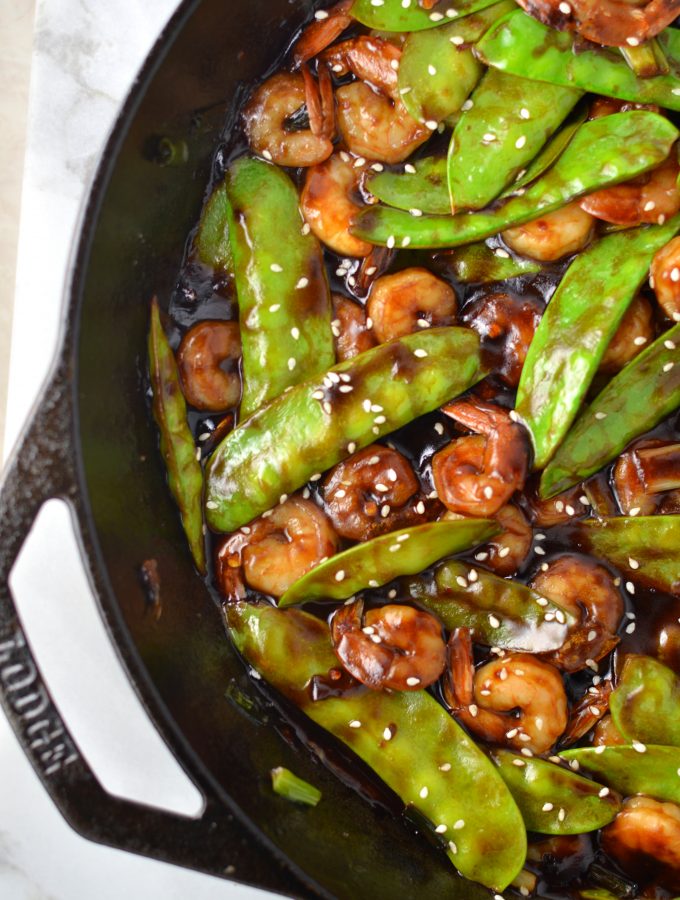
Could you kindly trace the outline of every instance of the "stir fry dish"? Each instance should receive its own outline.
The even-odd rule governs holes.
[[[455,872],[489,889],[489,897],[670,898],[680,895],[680,138],[680,31],[672,27],[680,0],[441,0],[345,0],[317,11],[271,75],[248,91],[237,128],[215,157],[214,178],[169,305],[153,302],[149,338],[150,380],[161,451],[195,565],[219,597],[228,634],[261,689],[285,700],[363,760],[417,822]],[[261,774],[268,789],[309,807],[325,799],[286,768]]]

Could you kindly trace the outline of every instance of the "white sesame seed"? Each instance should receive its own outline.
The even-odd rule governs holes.
[[[457,846],[454,841],[449,841],[448,844],[449,849],[453,854],[457,854]]]
[[[450,42],[455,46],[459,46],[463,44],[464,42],[464,38],[458,35],[457,35],[450,37]]]
[[[646,745],[638,741],[633,741],[632,744],[634,750],[639,753],[643,753],[646,752]]]
[[[671,350],[675,350],[676,348],[676,344],[671,340],[665,340],[664,343],[664,347],[667,349]]]
[[[297,363],[296,358],[292,357],[288,359],[288,368],[291,372],[292,371],[296,368]]]
[[[386,423],[386,417],[383,415],[379,415],[374,418],[375,425],[381,425]]]
[[[538,605],[539,605],[543,607],[547,606],[549,601],[546,598],[542,597],[537,597],[536,601]]]
[[[270,266],[270,270],[275,273],[279,273],[283,272],[283,269],[281,265],[276,263],[272,263]]]
[[[634,47],[638,46],[640,42],[639,39],[633,36],[630,36],[626,38],[626,42],[629,46]]]
[[[517,728],[513,728],[506,732],[505,737],[508,739],[512,739],[516,736],[517,736],[519,729]]]
[[[510,552],[510,548],[508,546],[504,546],[499,549],[499,550],[498,554],[499,558],[504,558],[508,556]]]
[[[543,804],[542,811],[544,812],[548,812],[552,811],[554,807],[552,803],[548,802],[547,802]]]
[[[380,163],[376,162],[371,165],[371,169],[376,172],[379,173],[383,171],[384,171],[384,166]]]
[[[397,541],[401,543],[402,543],[410,539],[410,533],[406,533],[401,535],[397,537]]]
[[[436,67],[429,63],[428,68],[428,72],[431,76],[435,76],[437,74],[437,70]]]
[[[636,628],[636,624],[635,622],[631,622],[625,629],[626,633],[631,634],[635,632]]]
[[[366,329],[370,331],[373,327],[373,321],[371,317],[367,317],[366,322]]]
[[[408,210],[410,214],[411,215],[415,217],[419,217],[423,215],[423,213],[421,209],[417,208],[412,208]]]
[[[428,788],[425,786],[420,789],[419,795],[421,799],[426,799],[428,796],[429,792]]]
[[[292,329],[291,327],[291,334],[294,340],[299,340],[300,335],[300,331],[297,327],[293,327]]]
[[[631,557],[629,557],[628,562],[630,568],[634,570],[638,569],[640,565],[638,561]]]
[[[495,134],[490,132],[488,132],[483,135],[483,141],[488,143],[491,142],[495,141],[497,139]]]
[[[501,624],[499,620],[495,615],[491,614],[488,617],[489,624],[494,628],[498,628]]]
[[[466,589],[470,586],[469,585],[466,579],[462,576],[456,576],[456,581],[461,588]]]
[[[273,158],[271,153],[268,149],[264,149],[262,152],[262,156],[268,161],[272,161]]]
[[[400,550],[402,545],[398,544],[394,544],[389,547],[389,551],[392,552],[396,552]]]
[[[337,582],[341,582],[345,579],[346,575],[345,571],[343,570],[338,570],[335,574],[335,579]]]
[[[478,562],[483,562],[487,560],[489,556],[488,552],[482,551],[474,555],[475,560],[480,561]]]
[[[627,591],[632,594],[635,594],[635,587],[632,581],[627,581],[625,585]]]
[[[392,235],[387,238],[386,245],[388,249],[392,249],[395,247],[396,241],[395,237]]]
[[[315,18],[318,20],[324,20],[328,18],[329,17],[329,13],[327,11],[323,10],[318,10],[320,11],[315,12]]]
[[[565,510],[568,516],[570,516],[570,517],[575,515],[575,511],[574,507],[568,504],[565,506]]]
[[[522,107],[519,114],[522,119],[526,120],[530,119],[530,114],[529,110],[525,107]]]
[[[414,356],[418,358],[425,358],[428,356],[428,352],[422,348],[418,348],[413,351]]]
[[[447,830],[447,825],[443,824],[439,824],[435,829],[435,832],[439,834],[444,834]]]
[[[410,174],[416,174],[416,168],[411,164],[406,163],[404,167],[404,172]]]
[[[524,760],[522,759],[517,758],[512,760],[512,764],[518,767],[524,767],[526,764]]]
[[[205,505],[207,509],[214,510],[218,508],[218,503],[214,501],[210,500],[208,500]]]
[[[402,248],[405,248],[409,246],[411,242],[411,238],[410,236],[406,236],[402,239],[401,244]]]
[[[468,99],[463,103],[461,107],[461,111],[465,112],[468,111],[473,108],[474,104],[474,102],[472,99]]]
[[[416,505],[416,511],[419,515],[423,515],[425,512],[425,506],[423,502],[424,501],[419,501]]]
[[[469,709],[470,714],[473,718],[477,717],[478,713],[478,708],[476,704],[470,704]]]
[[[390,506],[386,504],[381,508],[380,513],[382,518],[387,518],[390,513]]]
[[[435,120],[427,120],[424,124],[428,129],[433,131],[437,129],[438,127],[438,122]]]
[[[489,486],[488,485],[484,487],[483,492],[485,498],[490,499],[493,497],[493,489]]]
[[[595,419],[598,420],[603,420],[607,418],[607,414],[601,411],[595,413]]]
[[[542,556],[546,554],[546,552],[544,548],[539,545],[534,547],[534,551],[537,555],[541,555]]]
[[[526,136],[522,135],[516,140],[515,145],[516,149],[522,149],[526,144],[527,140]]]
[[[421,683],[421,679],[417,677],[414,676],[406,678],[406,682],[408,686],[416,686],[420,684]]]
[[[305,288],[309,285],[309,280],[307,277],[303,277],[298,280],[298,281],[296,285],[296,289],[301,290]]]
[[[269,308],[270,313],[271,312],[276,312],[281,308],[281,304],[272,304]]]
[[[452,767],[450,763],[445,763],[439,766],[440,771],[445,772],[446,772],[450,771]]]
[[[436,12],[432,12],[429,16],[430,20],[433,22],[438,22],[443,20],[444,16],[440,13]]]
[[[349,722],[349,727],[354,728],[360,728],[362,723],[358,720],[353,720]]]
[[[566,816],[566,812],[564,808],[560,808],[558,812],[557,817],[559,822],[563,822],[565,820]]]
[[[561,500],[557,500],[555,503],[555,507],[557,511],[558,512],[562,513],[564,510],[565,503]]]
[[[630,509],[629,514],[632,518],[638,515],[640,511],[640,507],[634,507]]]

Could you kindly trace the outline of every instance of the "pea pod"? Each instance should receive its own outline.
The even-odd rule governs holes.
[[[561,156],[543,176],[532,183],[521,196],[513,196],[496,209],[486,212],[464,213],[453,216],[429,216],[415,217],[404,211],[378,206],[372,207],[359,214],[351,231],[372,243],[392,246],[409,246],[413,248],[448,248],[474,242],[498,233],[506,228],[532,220],[561,207],[578,197],[603,187],[628,180],[660,164],[668,155],[679,133],[667,118],[645,110],[634,110],[599,118],[585,123],[578,130]]]
[[[616,688],[610,696],[610,710],[614,724],[627,741],[635,740],[646,743],[680,747],[680,679],[671,669],[649,656],[629,655],[626,659]]]
[[[639,287],[647,277],[654,254],[670,240],[680,228],[680,215],[663,225],[626,230],[606,236],[581,253],[571,265],[547,308],[531,343],[523,369],[517,395],[516,410],[529,430],[534,444],[536,469],[544,468],[560,445],[577,414],[608,346]]]
[[[466,245],[452,252],[449,258],[445,260],[446,268],[453,273],[458,280],[464,283],[488,283],[507,280],[519,276],[538,273],[542,270],[542,265],[534,260],[512,256],[503,249],[496,250],[491,248],[484,243]]]
[[[534,82],[489,68],[473,93],[471,107],[463,112],[452,134],[448,159],[448,183],[452,209],[482,209],[498,196],[539,152],[582,96],[580,91]]]
[[[222,182],[215,189],[208,200],[204,208],[194,242],[194,248],[201,262],[218,271],[228,274],[233,274],[233,258],[229,236],[229,203],[227,192],[226,183]]]
[[[650,517],[620,517],[597,520],[586,520],[577,526],[578,541],[584,549],[606,560],[626,573],[636,581],[676,595],[680,597],[680,516],[668,515],[659,515]]]
[[[472,629],[478,642],[504,649],[519,650],[536,653],[561,648],[567,636],[568,627],[574,619],[558,606],[519,582],[502,579],[484,570],[456,561],[447,561],[436,569],[433,579],[420,578],[405,580],[404,587],[409,596],[421,606],[437,615],[447,630],[465,626]]]
[[[568,489],[598,471],[618,456],[632,440],[649,431],[680,406],[680,323],[656,340],[614,377],[578,418],[542,475],[540,488],[541,496],[549,497]]]
[[[519,10],[508,15],[489,30],[477,48],[480,57],[489,65],[519,76],[566,87],[572,87],[611,97],[641,103],[657,104],[668,109],[680,110],[680,34],[677,29],[667,28],[656,37],[670,65],[670,74],[644,78],[637,77],[621,55],[591,44],[576,43],[572,34],[547,27]]]
[[[527,830],[545,834],[560,835],[588,833],[605,826],[614,819],[621,806],[620,801],[608,791],[601,797],[603,786],[579,775],[568,769],[542,759],[525,757],[506,750],[495,749],[491,753],[491,758],[509,789],[522,814]]]
[[[499,891],[508,885],[523,867],[526,851],[526,835],[521,816],[508,790],[490,761],[435,699],[424,691],[387,693],[371,691],[313,702],[307,687],[314,674],[325,674],[337,664],[327,625],[303,612],[242,603],[228,609],[229,624],[234,643],[246,659],[268,682],[299,706],[309,717],[353,750],[408,806],[414,808],[435,826],[447,826],[444,834],[450,860],[464,876]]]
[[[148,343],[150,377],[153,396],[153,413],[160,432],[160,449],[167,469],[169,486],[179,508],[183,526],[195,564],[201,573],[205,572],[206,565],[203,530],[202,504],[203,474],[201,466],[196,457],[196,446],[186,418],[186,403],[182,393],[176,361],[161,322],[158,301],[154,298],[152,305],[150,329]]]
[[[561,752],[560,756],[569,761],[576,760],[582,768],[592,773],[612,788],[625,796],[641,793],[662,801],[680,803],[680,748],[663,746],[645,745],[644,751],[628,745],[603,746],[576,748]]]
[[[520,188],[534,181],[548,170],[557,160],[567,147],[578,130],[587,119],[587,107],[582,103],[568,117],[564,124],[545,145],[528,166],[525,172],[519,175],[517,179],[513,182],[501,196],[505,197],[510,196]]]
[[[335,359],[331,322],[330,292],[319,242],[312,234],[303,234],[298,194],[290,178],[280,169],[263,161],[245,157],[236,161],[227,172],[229,232],[234,261],[236,286],[238,295],[243,357],[243,394],[240,417],[246,418],[262,405],[282,393],[288,387],[315,375],[332,365]]]
[[[383,344],[331,369],[326,376],[296,386],[254,414],[224,439],[209,462],[206,503],[208,524],[217,531],[233,531],[276,504],[281,496],[302,487],[313,475],[329,469],[346,457],[458,395],[484,376],[478,335],[470,329],[452,327],[432,329]],[[380,416],[370,410],[377,404],[384,409]]]
[[[443,557],[464,551],[481,543],[498,532],[498,524],[491,520],[463,520],[435,522],[390,533],[356,545],[324,562],[301,577],[284,593],[279,602],[281,608],[308,601],[319,600],[343,600],[367,588],[377,588],[400,576],[418,573]]]
[[[439,27],[456,18],[460,18],[493,5],[498,0],[441,0],[433,9],[427,10],[423,9],[416,0],[386,0],[376,3],[372,0],[355,0],[351,9],[351,14],[356,20],[374,30],[390,32],[414,32]]]

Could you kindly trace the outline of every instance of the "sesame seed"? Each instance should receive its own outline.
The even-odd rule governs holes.
[[[601,715],[602,714],[598,707],[591,705],[588,709],[591,714],[596,717]]]
[[[483,135],[483,141],[488,143],[496,140],[496,136],[494,133],[488,132]]]
[[[419,217],[423,215],[423,213],[421,209],[417,208],[411,208],[409,211],[410,215],[414,216],[415,217]]]
[[[524,760],[522,759],[517,758],[512,760],[512,764],[518,767],[524,767],[526,764]]]
[[[522,149],[526,144],[527,139],[526,136],[522,135],[516,140],[515,145],[516,149]]]
[[[632,744],[634,750],[639,753],[643,753],[646,752],[646,745],[638,741],[633,741]]]
[[[450,42],[455,46],[459,46],[463,44],[464,42],[464,38],[458,35],[457,35],[450,38]]]
[[[358,720],[353,720],[349,722],[349,727],[354,728],[360,728],[362,723]]]
[[[546,598],[542,597],[537,597],[536,601],[538,605],[544,607],[548,605],[548,601]]]
[[[395,247],[396,241],[395,237],[392,235],[387,238],[386,245],[388,249],[392,249]]]
[[[598,755],[600,755],[604,753],[606,749],[606,745],[599,745],[594,749],[594,753]]]
[[[478,579],[478,574],[476,570],[472,568],[468,574],[469,581],[475,583]]]
[[[381,508],[380,513],[380,514],[382,518],[386,518],[390,513],[390,506],[386,504]]]
[[[404,172],[410,174],[416,174],[416,168],[411,164],[406,163],[404,167]]]
[[[428,129],[433,131],[437,129],[438,125],[437,121],[435,120],[427,120],[424,124]]]
[[[591,642],[597,638],[597,631],[591,629],[588,633],[587,638],[588,642]]]
[[[453,854],[457,854],[457,846],[454,841],[449,841],[448,844],[449,849]]]
[[[475,555],[474,559],[480,562],[483,562],[487,560],[489,556],[488,552],[482,551],[476,554]]]
[[[448,8],[445,13],[448,18],[455,18],[459,15],[458,11],[454,8]]]
[[[460,587],[466,589],[470,586],[469,585],[466,579],[462,576],[456,576],[456,581]]]
[[[564,510],[564,502],[558,499],[555,503],[555,507],[557,511],[558,512],[562,513]]]
[[[329,14],[327,11],[323,10],[318,10],[320,11],[315,12],[315,19],[319,20],[320,21],[329,18]]]
[[[422,348],[418,348],[413,351],[414,355],[418,358],[424,358],[428,357],[428,352]]]
[[[558,821],[562,822],[565,820],[566,816],[566,812],[564,808],[560,808],[557,815]]]
[[[276,263],[272,263],[270,266],[270,270],[275,273],[279,273],[283,272],[283,270],[282,266]]]
[[[608,796],[610,794],[610,790],[608,787],[604,787],[599,791],[598,795],[600,798],[604,798]]]
[[[490,614],[488,618],[488,620],[490,624],[493,628],[497,628],[500,627],[500,622],[498,618],[494,615]]]
[[[435,76],[437,74],[437,70],[436,67],[429,63],[428,68],[428,72],[431,76]]]
[[[384,166],[380,163],[376,162],[371,165],[371,169],[376,172],[380,173],[380,172],[384,171]]]
[[[575,511],[574,507],[570,505],[565,505],[565,510],[568,516],[573,516],[575,515]]]
[[[506,732],[505,736],[507,739],[511,739],[517,736],[519,729],[517,728],[513,728]]]
[[[454,823],[453,828],[454,830],[458,830],[462,829],[465,825],[465,821],[463,819],[459,819]]]
[[[664,343],[664,347],[667,349],[671,350],[675,350],[676,348],[676,344],[671,340],[665,340]]]
[[[634,517],[638,515],[640,511],[640,507],[634,507],[630,509],[629,516]]]
[[[471,704],[469,707],[469,711],[472,717],[477,717],[478,713],[478,708],[476,704]]]
[[[389,551],[392,552],[396,552],[400,550],[402,545],[398,544],[394,544],[389,547]]]
[[[552,803],[548,802],[547,802],[543,804],[542,811],[544,812],[548,812],[552,811],[554,807]]]
[[[321,473],[316,473],[310,477],[310,482],[315,482],[321,479],[322,475]]]
[[[631,634],[635,632],[636,628],[636,624],[635,622],[631,622],[625,629],[626,633]]]
[[[443,824],[439,824],[435,829],[435,832],[439,834],[444,834],[447,830],[447,825]]]
[[[294,340],[298,340],[300,336],[300,332],[298,328],[294,326],[291,330],[291,334]]]
[[[672,370],[674,366],[674,362],[667,362],[663,367],[663,372],[668,372]]]
[[[508,546],[504,546],[499,549],[499,550],[498,554],[499,558],[504,558],[508,556],[510,552],[510,548]]]
[[[493,496],[493,489],[489,486],[488,485],[484,487],[483,492],[484,496],[488,499],[491,499]]]
[[[337,582],[341,582],[345,579],[346,575],[346,574],[344,570],[340,570],[335,573],[335,579]]]
[[[474,104],[474,102],[472,99],[468,99],[463,103],[461,107],[461,111],[468,111],[473,108]]]
[[[420,789],[419,795],[421,799],[426,799],[428,796],[429,792],[428,788],[425,786]]]
[[[639,39],[633,36],[630,36],[626,38],[626,42],[629,46],[634,47],[638,46],[640,42]]]
[[[504,667],[499,670],[498,674],[499,680],[503,681],[507,679],[508,675],[507,669]]]
[[[419,501],[416,506],[416,511],[419,515],[423,515],[425,512],[425,506],[423,501]]]
[[[632,581],[627,581],[625,585],[626,589],[629,593],[634,594],[635,592],[635,587]]]
[[[598,420],[603,420],[607,418],[607,414],[601,411],[595,413],[595,419]]]
[[[397,537],[397,541],[401,543],[402,543],[410,539],[410,533],[406,533],[408,534],[404,534]]]
[[[628,562],[630,568],[634,570],[638,569],[640,565],[638,561],[631,557],[629,557]]]
[[[433,22],[437,22],[442,21],[444,17],[441,13],[435,12],[434,12],[429,15],[430,20]]]
[[[271,312],[276,312],[281,308],[281,304],[272,304],[269,308],[270,313]]]
[[[402,239],[401,244],[402,248],[405,248],[409,246],[411,242],[411,238],[410,236],[406,236]]]
[[[411,0],[401,0],[401,3],[402,7],[406,9],[410,7],[411,3]]]
[[[373,321],[371,317],[367,317],[366,322],[366,329],[370,331],[373,327]]]
[[[439,766],[440,771],[446,772],[450,771],[452,767],[450,763],[445,763]]]
[[[406,679],[406,682],[408,686],[412,686],[413,687],[419,685],[421,682],[420,678],[414,676]]]
[[[510,255],[505,249],[501,248],[496,248],[494,251],[494,255],[499,258],[505,259],[509,259]],[[512,414],[513,410],[510,414],[512,419]]]
[[[525,107],[524,107],[520,109],[520,117],[525,120],[531,119],[530,118],[530,114],[529,110]]]
[[[264,149],[262,152],[262,156],[268,161],[272,161],[273,158],[271,153],[268,149]]]
[[[592,670],[593,671],[597,672],[597,663],[592,659],[587,659],[586,662],[586,666]]]
[[[537,555],[541,555],[541,556],[545,555],[546,552],[544,548],[539,545],[539,546],[534,547],[534,551]]]
[[[214,510],[218,508],[218,503],[214,501],[210,500],[209,499],[206,503],[206,508],[212,510]]]

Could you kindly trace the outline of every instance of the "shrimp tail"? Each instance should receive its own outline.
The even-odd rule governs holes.
[[[470,706],[473,702],[473,654],[470,630],[464,626],[456,629],[451,633],[447,647],[447,673],[444,683],[444,696],[452,712],[458,712]]]
[[[293,63],[297,67],[321,53],[331,44],[351,25],[354,20],[350,13],[354,0],[343,0],[329,11],[326,18],[316,20],[305,29],[293,48]]]

